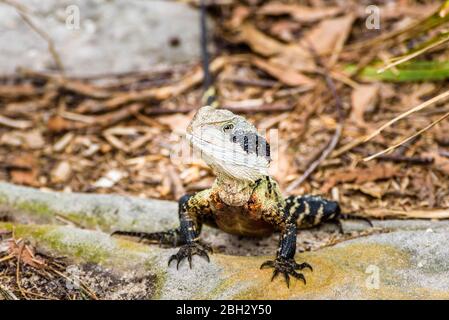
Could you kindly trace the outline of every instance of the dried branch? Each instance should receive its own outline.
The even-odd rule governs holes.
[[[20,120],[12,119],[0,115],[0,125],[2,125],[17,129],[26,129],[32,127],[32,122],[24,120]]]
[[[28,15],[29,12],[24,5],[19,4],[12,0],[0,0],[2,2],[14,8],[25,23],[33,30],[42,38],[47,42],[48,49],[54,61],[56,66],[59,71],[64,72],[64,68],[58,52],[56,51],[54,43],[50,36],[43,30],[36,25],[30,18]]]

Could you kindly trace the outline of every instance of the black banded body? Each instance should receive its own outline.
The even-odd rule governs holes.
[[[336,220],[339,216],[341,212],[338,202],[325,199],[319,196],[313,196],[308,195],[304,196],[289,196],[286,200],[286,204],[284,210],[284,214],[287,216],[292,216],[295,218],[298,228],[307,228],[316,226],[323,222]]]

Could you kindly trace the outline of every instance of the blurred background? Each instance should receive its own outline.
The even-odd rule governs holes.
[[[449,1],[352,1],[206,0],[211,67],[220,105],[248,117],[262,131],[269,132],[276,153],[273,173],[287,194],[313,193],[339,200],[346,212],[369,217],[407,217],[424,218],[447,217],[449,204],[449,122],[444,120],[391,153],[367,162],[362,159],[404,140],[448,113],[449,107],[444,99],[390,127],[365,144],[366,137],[385,122],[447,90],[449,73],[448,51]],[[201,161],[176,158],[185,128],[202,101],[199,1],[90,0],[70,1],[1,0],[0,5],[0,180],[42,189],[68,192],[113,193],[163,199],[176,199],[183,194],[207,188],[214,182],[212,172]],[[326,151],[314,170],[308,171]]]

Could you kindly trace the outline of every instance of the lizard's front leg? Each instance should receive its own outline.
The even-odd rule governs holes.
[[[211,213],[208,200],[208,190],[198,193],[182,203],[179,207],[179,218],[180,222],[179,233],[183,241],[183,244],[177,253],[171,256],[168,262],[168,266],[173,260],[177,260],[177,269],[181,261],[186,258],[188,259],[190,268],[192,268],[192,257],[195,255],[199,255],[209,261],[208,252],[212,253],[211,247],[206,244],[201,242],[199,238],[204,217]]]
[[[180,224],[178,228],[165,231],[151,233],[131,231],[115,231],[112,235],[120,235],[131,236],[166,245],[177,246],[181,246],[177,254],[171,256],[169,260],[169,265],[173,260],[177,260],[177,268],[179,264],[186,257],[191,268],[192,256],[196,254],[201,256],[208,260],[209,258],[207,253],[212,251],[209,246],[199,241],[199,235],[201,231],[202,221],[204,217],[211,213],[209,206],[209,191],[205,190],[193,195],[186,195],[181,198],[178,203],[178,212]]]
[[[296,271],[308,268],[312,271],[312,267],[307,263],[297,263],[294,258],[296,251],[296,242],[297,230],[295,214],[284,214],[284,222],[282,225],[278,249],[275,260],[270,260],[265,262],[261,265],[261,269],[270,267],[274,268],[273,274],[271,280],[272,280],[281,273],[284,277],[288,288],[290,283],[290,275],[306,283],[305,276],[301,273]]]

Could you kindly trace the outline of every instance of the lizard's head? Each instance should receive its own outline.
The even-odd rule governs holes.
[[[217,176],[224,175],[239,180],[254,181],[268,174],[268,169],[270,161],[270,149],[269,145],[263,137],[259,135],[255,127],[244,118],[227,110],[219,109],[210,106],[206,106],[199,109],[187,129],[187,138],[194,149],[198,152],[200,156],[214,171]]]

